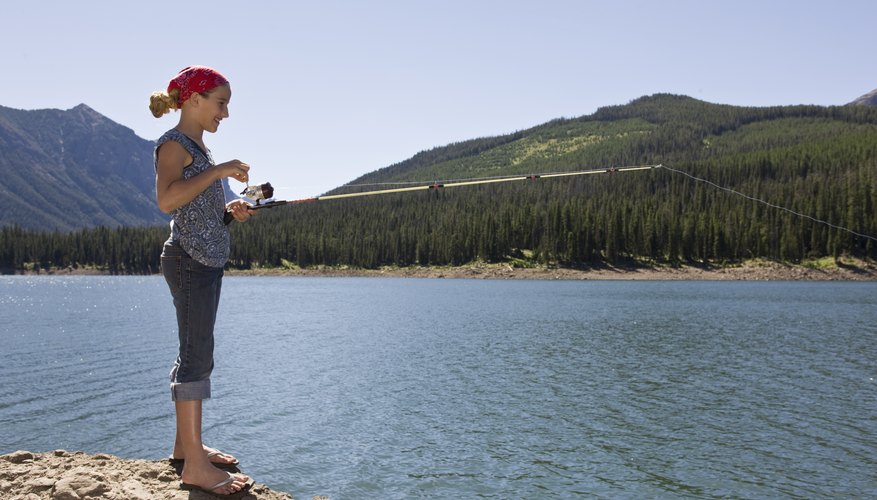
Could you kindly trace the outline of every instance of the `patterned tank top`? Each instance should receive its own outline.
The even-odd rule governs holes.
[[[230,255],[230,237],[228,228],[223,222],[226,201],[223,187],[221,181],[217,180],[188,203],[172,211],[171,232],[170,239],[178,243],[186,253],[195,260],[209,267],[224,267]],[[190,179],[215,165],[209,150],[205,151],[191,139],[176,129],[171,129],[157,141],[154,154],[154,163],[156,171],[158,166],[158,150],[166,142],[171,140],[180,143],[193,158],[193,162],[183,168],[183,179]]]

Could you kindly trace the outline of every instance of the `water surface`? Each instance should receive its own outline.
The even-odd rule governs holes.
[[[235,453],[255,479],[300,498],[326,494],[335,500],[369,498],[554,498],[731,497],[754,498],[877,497],[877,283],[805,282],[496,281],[360,278],[288,278],[226,277],[218,322],[214,398],[205,404],[205,440]],[[158,459],[169,453],[174,423],[166,377],[176,350],[174,314],[166,286],[161,277],[15,277],[0,277],[0,338],[3,342],[0,382],[0,451],[65,449]]]

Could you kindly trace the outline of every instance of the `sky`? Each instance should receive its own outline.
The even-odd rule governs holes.
[[[216,68],[232,82],[230,117],[204,138],[217,163],[237,158],[251,165],[250,184],[272,182],[277,199],[296,199],[322,194],[359,176],[405,160],[418,152],[469,139],[506,134],[556,119],[590,115],[602,106],[625,104],[641,96],[662,93],[682,94],[713,103],[752,106],[808,104],[843,105],[877,87],[873,22],[877,17],[877,3],[872,0],[679,0],[481,1],[477,0],[245,1],[182,2],[31,0],[25,3],[3,0],[0,38],[5,56],[0,71],[0,105],[18,109],[69,109],[82,103],[151,141],[178,123],[176,113],[155,119],[148,110],[149,94],[162,89],[182,67],[198,64]],[[232,180],[236,192],[244,186]]]

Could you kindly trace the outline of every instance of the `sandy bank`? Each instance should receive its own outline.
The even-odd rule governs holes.
[[[147,500],[168,499],[191,500],[210,500],[216,497],[198,492],[189,492],[179,489],[179,475],[167,461],[128,460],[105,454],[90,455],[86,453],[57,450],[52,452],[38,453],[20,451],[0,456],[0,497],[7,500],[36,500],[40,499],[69,500],[101,499],[110,500]],[[261,484],[256,484],[247,496],[240,497],[246,500],[289,500],[293,497],[287,493],[275,492]]]

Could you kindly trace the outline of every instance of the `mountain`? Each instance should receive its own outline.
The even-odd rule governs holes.
[[[449,190],[433,190],[282,207],[264,213],[256,221],[231,228],[237,241],[260,243],[233,248],[232,265],[245,268],[255,265],[350,265],[371,268],[387,265],[456,265],[473,261],[506,262],[526,259],[565,265],[616,263],[629,259],[656,262],[735,262],[754,257],[794,262],[827,256],[852,255],[877,258],[877,108],[866,106],[794,106],[748,107],[709,103],[681,95],[657,94],[636,99],[627,104],[604,107],[587,116],[556,120],[511,134],[469,140],[424,151],[403,162],[363,175],[343,190],[368,190],[394,183],[419,183],[641,165],[665,165],[650,171],[478,186]]]
[[[595,169],[605,174],[504,183],[289,204],[268,210],[246,224],[233,224],[230,266],[243,269],[264,266],[440,266],[479,262],[500,262],[514,265],[596,266],[629,262],[722,264],[754,259],[800,262],[848,255],[877,260],[877,106],[792,106],[748,107],[709,103],[681,95],[658,94],[599,109],[589,116],[559,119],[503,136],[477,138],[424,151],[400,163],[364,175],[342,189],[372,190],[376,184],[418,183]],[[19,269],[94,265],[118,272],[153,272],[158,266],[156,250],[167,233],[164,227],[82,230],[60,236],[0,227],[0,268]],[[610,167],[659,164],[665,168],[612,173]]]
[[[877,88],[868,93],[861,96],[850,103],[852,105],[858,105],[877,106]]]
[[[657,94],[638,98],[626,104],[602,107],[593,114],[569,119],[558,119],[507,135],[474,139],[424,151],[403,162],[365,174],[350,184],[401,182],[417,179],[449,179],[571,170],[612,166],[669,162],[700,163],[740,163],[743,154],[746,162],[754,162],[753,156],[774,156],[805,147],[837,148],[836,141],[849,137],[858,142],[862,134],[870,152],[876,113],[868,107],[779,106],[751,107],[715,104],[680,95]]]
[[[16,225],[35,230],[67,230],[100,226],[116,227],[167,224],[169,217],[158,210],[154,194],[153,142],[140,138],[130,129],[112,121],[83,103],[71,109],[21,110],[0,106],[0,222],[0,226]]]

